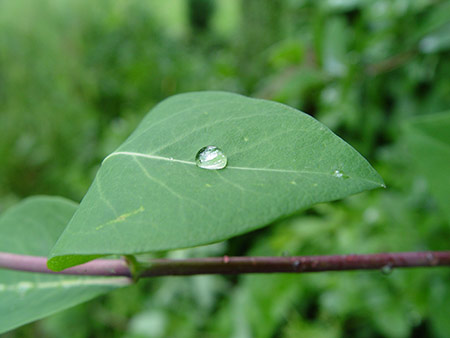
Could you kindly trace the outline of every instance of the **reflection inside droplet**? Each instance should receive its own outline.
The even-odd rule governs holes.
[[[210,145],[202,148],[199,150],[195,157],[196,165],[200,168],[212,170],[216,170],[225,168],[227,164],[227,158],[221,149],[215,146]]]
[[[341,170],[340,170],[337,169],[332,172],[332,176],[336,177],[337,178],[343,179],[347,179],[350,177],[347,175]]]
[[[335,170],[333,173],[333,176],[338,178],[342,178],[343,177],[343,173],[339,170]]]

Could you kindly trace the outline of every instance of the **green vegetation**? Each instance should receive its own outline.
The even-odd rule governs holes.
[[[449,2],[430,0],[381,1],[200,0],[156,1],[19,0],[0,1],[0,213],[27,196],[38,194],[60,195],[79,202],[91,184],[102,160],[122,144],[150,109],[164,99],[178,93],[202,90],[222,90],[285,103],[313,116],[359,151],[383,177],[387,187],[314,207],[264,228],[217,244],[158,254],[172,258],[226,255],[298,255],[436,250],[449,250],[448,125],[450,101],[450,39]],[[450,272],[443,268],[377,272],[356,272],[289,275],[168,277],[143,280],[136,286],[121,289],[9,333],[5,337],[84,337],[88,336],[129,337],[347,337],[447,337],[450,331]],[[58,236],[56,223],[50,238]],[[257,121],[254,128],[265,128]],[[6,236],[0,240],[5,248]]]
[[[0,332],[6,331],[34,320],[39,319],[55,312],[75,305],[117,288],[129,284],[126,278],[87,277],[79,276],[58,276],[6,270],[0,270],[1,295],[0,310]],[[0,230],[2,236],[0,240],[0,247],[3,252],[24,254],[36,256],[47,256],[49,247],[53,246],[73,214],[78,205],[61,197],[31,197],[1,215]]]

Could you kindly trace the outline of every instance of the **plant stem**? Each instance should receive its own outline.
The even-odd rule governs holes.
[[[270,273],[294,273],[328,271],[362,270],[385,269],[390,270],[396,268],[450,266],[450,251],[437,251],[435,252],[413,252],[354,255],[303,256],[283,257],[229,257],[195,258],[175,260],[169,259],[156,259],[139,263],[144,267],[138,276],[143,277],[185,275],[214,274]],[[49,270],[46,265],[47,258],[6,253],[0,253],[0,268],[41,273],[98,276],[132,276],[125,260],[115,260],[99,259],[58,272]]]
[[[0,252],[0,268],[4,268],[14,270],[40,273],[55,274],[78,275],[101,276],[124,276],[131,277],[130,271],[125,260],[118,259],[114,260],[99,259],[57,272],[51,270],[47,268],[47,257],[32,256]]]

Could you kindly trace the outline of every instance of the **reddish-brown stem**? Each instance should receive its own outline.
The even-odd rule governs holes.
[[[211,274],[275,273],[294,273],[328,271],[363,270],[384,269],[389,271],[394,268],[421,267],[450,266],[450,251],[442,251],[438,252],[413,252],[354,255],[303,256],[283,257],[228,257],[196,258],[175,260],[169,259],[154,259],[147,262],[141,262],[140,277]],[[0,268],[41,273],[99,276],[125,276],[130,277],[130,272],[124,260],[112,260],[100,259],[58,272],[50,271],[46,265],[47,258],[6,253],[0,253]]]

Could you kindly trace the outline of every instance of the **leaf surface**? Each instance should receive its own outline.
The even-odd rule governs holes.
[[[85,277],[41,274],[0,269],[0,334],[22,325],[83,302],[101,294],[122,286],[126,285],[126,279],[116,277],[110,278]],[[40,256],[47,256],[51,248],[76,210],[77,204],[62,198],[40,196],[26,199],[0,216],[0,251],[12,253]]]
[[[197,246],[227,239],[262,227],[273,221],[319,202],[335,200],[362,191],[383,186],[382,179],[364,158],[322,124],[302,112],[278,103],[221,92],[199,92],[178,95],[163,101],[150,112],[131,136],[114,152],[105,159],[92,185],[73,218],[53,249],[49,261],[49,268],[61,269],[87,261],[89,255],[132,254]],[[228,158],[227,168],[220,170],[207,170],[196,167],[195,156],[198,150],[209,145],[220,147]]]

